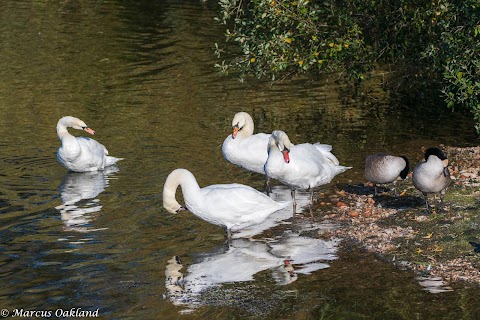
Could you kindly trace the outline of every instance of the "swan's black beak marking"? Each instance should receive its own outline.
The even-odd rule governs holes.
[[[186,211],[186,208],[182,206],[180,206],[176,211],[176,213],[178,213],[182,211]]]
[[[232,127],[233,132],[232,133],[232,138],[235,139],[238,133],[238,132],[240,129],[238,125],[238,124]]]

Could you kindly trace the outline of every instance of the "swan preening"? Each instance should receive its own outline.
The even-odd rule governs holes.
[[[375,194],[377,196],[377,184],[385,184],[394,183],[394,194],[397,195],[396,182],[399,179],[406,179],[409,172],[409,162],[406,156],[396,156],[385,153],[376,153],[366,157],[365,162],[365,175],[366,179],[374,184]]]
[[[267,149],[270,134],[262,133],[253,134],[254,130],[254,123],[252,118],[247,112],[239,112],[234,115],[232,122],[232,133],[224,141],[222,147],[222,154],[226,160],[246,170],[261,174],[265,174],[264,170],[264,166],[268,156]],[[265,187],[268,194],[271,190],[269,184],[268,177],[265,177]]]
[[[176,169],[167,176],[163,190],[163,205],[166,210],[171,213],[177,213],[185,208],[177,202],[175,198],[176,188],[181,187],[186,208],[192,213],[198,217],[210,223],[224,227],[226,232],[227,238],[231,239],[231,231],[235,231],[262,222],[271,214],[287,206],[290,202],[276,202],[266,195],[248,186],[240,184],[220,184],[212,185],[200,188],[193,174],[189,171],[185,169]]]
[[[114,157],[108,155],[108,151],[104,146],[93,139],[85,137],[76,137],[70,134],[67,129],[70,127],[75,129],[82,130],[92,135],[96,132],[86,125],[85,122],[75,117],[69,116],[65,116],[60,119],[57,124],[57,134],[62,144],[57,152],[57,159],[64,167],[72,171],[79,172],[84,172],[102,170],[106,167],[110,166],[123,159]]]
[[[292,195],[294,210],[296,206],[295,195],[295,190],[310,190],[310,207],[313,203],[313,194],[315,188],[328,183],[337,175],[351,168],[339,165],[338,159],[331,152],[332,146],[318,143],[314,144],[305,143],[297,145],[293,145],[285,132],[278,130],[273,131],[269,139],[268,150],[268,157],[265,166],[265,172],[268,177],[275,179],[290,187],[292,191]]]
[[[412,177],[413,184],[415,188],[422,192],[426,204],[427,212],[430,212],[428,201],[428,194],[432,193],[436,196],[438,193],[440,196],[440,203],[443,204],[443,198],[447,188],[451,182],[450,173],[448,169],[448,160],[446,154],[439,149],[434,147],[435,148],[430,148],[425,151],[424,160],[416,165],[413,172]]]
[[[264,165],[268,157],[267,148],[270,134],[262,133],[253,134],[254,130],[254,123],[252,118],[247,112],[240,112],[234,115],[232,122],[232,134],[225,139],[222,146],[222,152],[225,159],[230,162],[249,171],[264,174]]]

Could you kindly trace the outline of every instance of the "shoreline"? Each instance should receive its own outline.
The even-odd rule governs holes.
[[[394,197],[393,192],[381,187],[378,196],[373,196],[373,186],[368,183],[346,186],[344,190],[327,195],[321,192],[320,197],[323,201],[315,204],[316,219],[321,219],[328,222],[340,224],[340,228],[321,234],[321,238],[333,236],[357,243],[362,248],[377,255],[383,260],[405,269],[414,271],[418,277],[440,281],[445,287],[456,282],[480,286],[480,255],[469,242],[480,242],[480,147],[441,147],[447,154],[450,161],[449,168],[453,182],[446,192],[443,210],[427,214],[422,194],[414,188],[410,179],[397,183],[398,197]]]

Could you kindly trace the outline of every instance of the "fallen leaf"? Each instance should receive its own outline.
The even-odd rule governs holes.
[[[430,239],[433,235],[433,233],[429,233],[425,236],[421,238],[425,239]]]

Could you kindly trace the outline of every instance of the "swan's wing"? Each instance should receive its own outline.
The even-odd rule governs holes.
[[[339,162],[335,155],[334,155],[331,153],[332,147],[331,145],[316,143],[313,146],[321,153],[330,161],[335,165],[339,165]]]
[[[104,146],[93,139],[84,137],[78,137],[77,139],[82,149],[80,157],[82,158],[77,161],[83,163],[87,167],[95,168],[93,167],[103,168],[106,154],[105,155],[105,150],[106,150]]]
[[[236,184],[230,184],[226,185],[213,185],[200,189],[204,200],[201,205],[206,212],[213,217],[217,217],[223,221],[235,224],[263,219],[266,213],[272,213],[287,205],[287,203],[278,203],[273,200],[264,194],[248,186]]]
[[[100,156],[102,157],[108,152],[104,146],[95,140],[87,137],[77,137],[77,141],[78,141],[82,149],[82,152],[84,152],[88,153],[93,156]]]
[[[264,194],[248,186],[237,184],[224,184],[220,185],[212,185],[201,189],[201,191],[212,207],[224,212],[228,211],[241,213],[246,212],[255,212],[271,206],[275,204],[273,200]]]
[[[242,147],[250,156],[255,157],[260,157],[266,161],[267,155],[267,147],[270,136],[270,134],[260,133],[253,135],[247,139],[242,142]]]
[[[321,170],[322,164],[328,164],[333,163],[333,159],[331,157],[338,161],[330,152],[326,151],[328,148],[323,149],[319,149],[316,145],[306,143],[292,147],[290,151],[290,164],[294,164],[294,165],[304,169],[300,170],[313,173]],[[325,144],[320,146],[326,146]]]
[[[270,134],[260,133],[242,139],[238,138],[233,140],[231,136],[227,137],[222,147],[223,154],[226,160],[245,169],[259,173],[263,173],[263,168],[268,156],[267,147]]]

